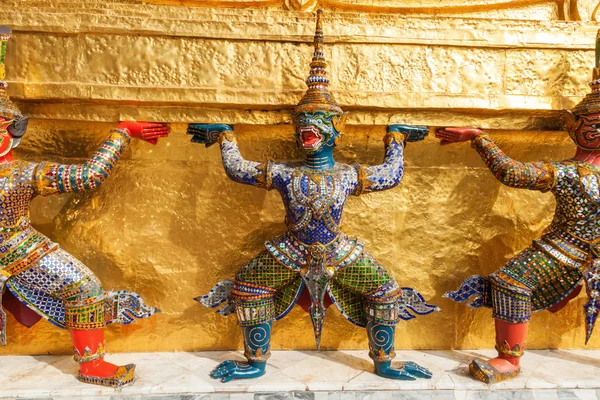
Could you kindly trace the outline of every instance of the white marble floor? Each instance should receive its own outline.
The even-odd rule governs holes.
[[[489,386],[473,380],[468,374],[467,364],[473,357],[490,356],[494,351],[398,351],[397,360],[412,360],[430,369],[435,376],[430,380],[396,381],[380,378],[373,373],[373,366],[365,351],[343,351],[325,352],[303,351],[274,351],[270,360],[267,374],[259,379],[234,381],[224,384],[210,378],[207,374],[217,363],[226,359],[243,359],[240,352],[152,353],[115,354],[107,356],[107,360],[117,363],[134,363],[138,365],[136,383],[117,391],[113,389],[79,383],[74,377],[77,367],[70,356],[0,356],[0,398],[61,399],[103,399],[153,397],[160,399],[198,399],[211,398],[239,400],[262,398],[356,399],[365,397],[356,393],[380,392],[376,398],[416,398],[399,395],[403,393],[424,393],[419,398],[488,398],[480,393],[512,393],[516,391],[538,394],[531,397],[513,396],[493,398],[550,398],[597,399],[596,389],[600,389],[600,350],[562,350],[528,351],[522,361],[522,375],[516,379]],[[284,393],[304,393],[311,396],[297,395],[285,398]],[[263,397],[264,393],[271,393],[274,397]],[[559,393],[570,393],[566,398]],[[452,393],[451,397],[439,396]],[[201,396],[212,392],[213,396]],[[551,397],[539,396],[544,393]],[[479,393],[476,397],[469,394]]]

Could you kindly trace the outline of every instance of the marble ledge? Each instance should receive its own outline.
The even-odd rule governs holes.
[[[138,399],[171,400],[259,400],[304,399],[308,400],[417,399],[467,400],[476,399],[600,399],[600,350],[552,350],[527,352],[522,363],[522,375],[515,379],[489,386],[474,380],[468,374],[468,362],[475,357],[489,357],[494,351],[398,351],[397,361],[414,361],[430,369],[435,376],[430,380],[402,381],[387,380],[376,376],[366,351],[336,351],[332,352],[296,351],[273,351],[266,376],[253,380],[240,380],[224,384],[207,376],[209,371],[220,362],[227,359],[243,360],[240,352],[121,353],[107,356],[107,360],[121,364],[133,362],[138,364],[136,383],[118,391],[113,389],[79,383],[75,378],[76,366],[70,356],[0,356],[0,399],[59,400],[68,399],[91,400],[128,400]]]

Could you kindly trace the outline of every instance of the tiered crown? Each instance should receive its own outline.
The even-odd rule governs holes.
[[[600,113],[600,30],[599,30],[596,37],[595,56],[595,66],[593,69],[593,79],[589,84],[591,88],[592,92],[586,95],[586,97],[571,111],[576,115],[583,115],[596,113]]]
[[[4,63],[7,43],[11,35],[11,29],[5,26],[0,26],[0,117],[11,119],[14,119],[22,115],[16,106],[11,101],[6,91],[8,84],[4,81],[5,77],[5,65]]]
[[[326,111],[342,115],[344,113],[328,89],[329,83],[326,70],[327,64],[323,51],[323,46],[324,40],[322,18],[323,11],[318,9],[317,16],[316,29],[314,39],[314,51],[312,61],[310,64],[310,72],[306,82],[308,90],[293,111],[294,115],[303,112]]]

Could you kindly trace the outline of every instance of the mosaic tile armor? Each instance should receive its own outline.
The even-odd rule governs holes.
[[[240,324],[247,325],[283,318],[294,305],[305,285],[314,301],[311,313],[315,327],[315,336],[319,339],[325,311],[324,298],[327,293],[345,317],[358,326],[366,326],[368,314],[381,324],[391,325],[402,319],[414,318],[408,310],[421,314],[432,312],[434,308],[426,304],[420,295],[408,288],[401,288],[378,262],[364,250],[364,243],[343,233],[341,227],[343,208],[349,196],[394,188],[401,181],[403,174],[403,136],[391,131],[386,137],[386,153],[383,165],[368,167],[336,163],[333,168],[325,170],[310,169],[299,163],[252,162],[243,159],[238,149],[234,134],[228,131],[221,141],[223,162],[227,175],[234,181],[276,190],[280,193],[286,209],[287,232],[265,243],[265,251],[244,266],[231,287],[231,295],[227,296],[225,290],[217,296],[204,299],[203,304],[214,308],[227,301],[230,306],[225,309],[232,312],[236,299],[240,304],[237,308]],[[369,307],[363,308],[365,300]],[[253,299],[259,302],[249,304]]]
[[[558,311],[579,294],[582,288],[581,281],[585,283],[588,299],[584,306],[585,314],[586,344],[590,338],[599,313],[600,283],[600,227],[598,217],[600,213],[600,195],[598,182],[600,171],[600,30],[596,36],[596,64],[590,86],[592,90],[573,110],[564,112],[566,129],[578,149],[572,159],[556,162],[521,163],[512,159],[502,152],[482,130],[475,128],[446,127],[437,129],[436,134],[443,144],[470,141],[490,170],[501,183],[511,187],[552,193],[557,201],[553,221],[533,244],[515,256],[502,268],[486,277],[477,275],[467,278],[456,291],[447,292],[444,296],[472,307],[491,307],[495,321],[497,357],[487,360],[476,359],[471,362],[469,369],[473,377],[488,384],[512,378],[520,373],[520,359],[523,354],[531,313],[540,310]]]
[[[148,318],[159,310],[147,306],[137,294],[129,291],[105,291],[95,275],[82,263],[32,227],[29,216],[29,206],[34,197],[96,189],[108,176],[132,137],[154,144],[169,133],[169,127],[162,124],[130,121],[122,121],[91,158],[82,164],[63,165],[49,162],[38,163],[14,160],[12,151],[20,142],[28,127],[28,120],[11,101],[6,90],[4,62],[6,47],[12,31],[7,27],[0,27],[0,344],[6,344],[6,309],[23,325],[30,327],[44,317],[57,326],[68,330],[72,341],[75,361],[80,364],[77,378],[81,382],[119,388],[134,381],[135,365],[118,366],[104,360],[105,350],[104,326],[113,323],[129,324],[136,318]]]
[[[20,161],[0,165],[0,272],[2,276],[2,284],[24,304],[54,324],[62,328],[83,330],[100,328],[115,322],[126,324],[132,322],[133,318],[147,318],[157,310],[146,305],[137,294],[125,291],[107,293],[92,272],[82,263],[32,227],[29,218],[29,205],[37,195],[47,196],[53,194],[87,190],[97,187],[110,173],[115,163],[131,139],[124,131],[115,130],[92,157],[85,164],[65,165],[44,162],[40,163]],[[5,315],[3,311],[1,339],[5,344]]]
[[[551,308],[571,294],[579,285],[599,244],[600,234],[600,196],[598,185],[600,171],[593,165],[573,160],[544,163],[522,163],[513,160],[500,150],[487,135],[481,135],[472,141],[474,147],[500,182],[511,187],[550,192],[556,197],[556,209],[553,221],[540,238],[533,241],[532,245],[515,256],[504,267],[487,277],[475,276],[468,278],[457,291],[445,295],[455,301],[465,301],[474,296],[474,300],[469,304],[474,307],[492,307],[494,318],[513,323],[529,322],[532,312]]]
[[[237,182],[278,191],[285,206],[287,231],[280,236],[267,241],[262,252],[242,267],[235,280],[219,282],[208,294],[197,299],[206,307],[219,308],[217,312],[223,315],[236,313],[245,338],[245,354],[250,364],[224,362],[213,371],[212,376],[224,380],[256,377],[263,374],[268,357],[272,321],[283,318],[298,302],[310,313],[316,341],[319,348],[327,306],[332,302],[350,322],[367,329],[372,357],[380,375],[396,379],[415,379],[419,377],[431,377],[430,372],[411,362],[399,369],[391,367],[391,360],[394,356],[394,328],[400,319],[406,320],[435,311],[437,307],[427,304],[418,292],[410,288],[401,288],[382,266],[364,249],[365,243],[342,232],[342,216],[345,203],[350,196],[391,189],[400,183],[404,174],[403,155],[405,141],[420,141],[428,132],[427,128],[402,125],[390,126],[384,139],[385,155],[383,164],[374,166],[347,165],[333,161],[332,151],[343,129],[346,116],[327,89],[326,64],[322,48],[323,38],[319,11],[311,72],[307,82],[309,89],[293,112],[297,143],[305,152],[305,161],[297,163],[246,161],[240,153],[233,128],[223,124],[191,124],[188,129],[193,141],[209,146],[219,141],[225,170],[229,178]]]
[[[592,90],[573,110],[564,112],[568,132],[578,149],[572,159],[556,162],[522,163],[509,158],[481,129],[448,127],[437,129],[436,136],[445,144],[461,142],[469,140],[498,180],[507,186],[552,193],[557,201],[553,220],[540,237],[513,258],[502,268],[486,277],[477,275],[467,278],[456,291],[447,292],[444,296],[458,302],[465,302],[472,307],[492,307],[496,336],[496,348],[498,356],[488,360],[476,359],[471,362],[469,369],[473,377],[487,383],[493,383],[513,378],[521,372],[520,359],[523,354],[531,312],[542,310],[558,311],[582,290],[581,280],[585,283],[588,299],[584,306],[586,326],[586,343],[590,338],[599,312],[600,284],[600,194],[598,181],[600,176],[600,30],[596,39],[596,66],[593,70]]]

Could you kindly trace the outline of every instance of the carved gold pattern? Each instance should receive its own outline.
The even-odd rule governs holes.
[[[251,8],[284,7],[289,10],[312,12],[318,7],[340,11],[345,11],[375,13],[391,13],[405,15],[417,14],[426,15],[444,15],[495,12],[500,10],[515,9],[545,4],[550,4],[556,6],[558,14],[558,18],[562,20],[566,19],[565,6],[565,0],[511,0],[473,3],[464,1],[468,4],[432,5],[424,5],[420,4],[410,5],[394,5],[398,1],[386,1],[376,2],[365,0],[361,1],[343,0],[257,0],[253,1],[223,0],[144,0],[145,2],[157,4],[172,4],[216,8],[240,8],[247,7]],[[569,20],[580,20],[577,0],[569,0]]]
[[[257,167],[261,174],[257,177],[257,181],[260,187],[263,187],[268,190],[271,190],[272,179],[271,170],[272,160],[268,160],[265,162],[260,163]]]
[[[313,11],[317,8],[319,4],[318,0],[285,0],[285,4],[287,9],[291,10],[302,11]]]
[[[270,349],[267,353],[263,353],[262,349],[259,346],[254,352],[249,348],[245,348],[244,355],[248,360],[258,362],[265,362],[270,358],[271,354]]]
[[[282,0],[208,0],[142,0],[143,2],[157,4],[172,5],[191,6],[209,8],[259,8],[276,7],[282,5]]]

